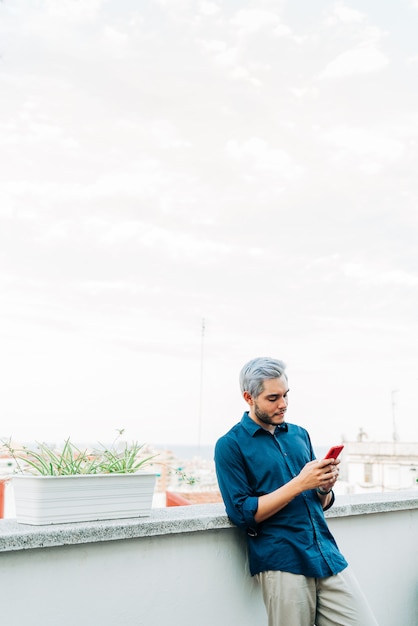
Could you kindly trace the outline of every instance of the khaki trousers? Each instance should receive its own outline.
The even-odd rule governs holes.
[[[347,568],[338,574],[325,578],[312,578],[279,571],[268,571],[261,573],[256,576],[261,586],[264,601],[268,616],[268,626],[379,626],[370,608],[356,579]]]

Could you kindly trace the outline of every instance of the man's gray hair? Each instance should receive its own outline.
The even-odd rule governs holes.
[[[279,360],[267,357],[258,357],[245,364],[242,369],[239,376],[241,391],[242,393],[247,392],[254,398],[258,397],[263,390],[263,384],[265,380],[279,378],[283,375],[287,381],[287,376],[285,372],[286,366],[284,362]]]

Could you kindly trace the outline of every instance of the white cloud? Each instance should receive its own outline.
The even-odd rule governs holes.
[[[204,51],[208,53],[213,59],[217,66],[227,71],[229,77],[235,80],[243,80],[255,86],[261,85],[260,79],[255,76],[255,72],[264,72],[269,69],[268,66],[263,66],[255,63],[251,63],[246,66],[241,58],[241,50],[239,46],[232,46],[221,40],[215,40],[207,41],[201,40],[199,43]]]
[[[342,2],[337,2],[334,7],[332,11],[332,17],[328,19],[328,23],[332,24],[338,21],[345,23],[361,23],[365,21],[365,14],[359,11],[348,6]]]
[[[391,137],[390,130],[383,128],[376,128],[370,129],[354,127],[341,126],[327,131],[322,135],[322,139],[331,144],[345,151],[345,156],[352,158],[352,165],[370,175],[376,174],[383,168],[399,160],[404,156],[406,149],[405,144],[396,137]]]
[[[268,146],[266,141],[257,137],[253,137],[245,141],[241,142],[234,140],[229,140],[225,145],[226,154],[233,160],[250,163],[255,170],[269,172],[274,172],[285,179],[294,180],[300,177],[302,173],[302,169],[284,149],[274,149]]]
[[[214,2],[212,2],[208,0],[200,0],[199,5],[199,9],[202,14],[207,16],[211,16],[216,15],[220,13],[220,7]]]
[[[206,240],[194,236],[190,233],[163,228],[147,223],[139,221],[131,221],[125,222],[121,221],[115,224],[107,224],[107,231],[102,234],[102,242],[121,245],[130,242],[139,244],[154,250],[158,249],[175,258],[192,259],[211,264],[219,264],[222,258],[229,255],[231,247],[227,244]]]
[[[57,243],[70,239],[73,228],[74,223],[72,219],[68,218],[69,219],[59,219],[51,223],[48,223],[42,230],[39,236],[39,240],[46,243],[50,242]]]
[[[188,12],[186,11],[192,12],[195,4],[195,0],[155,0],[157,4],[161,5],[166,10],[170,11],[179,12],[177,11]]]
[[[276,13],[260,9],[240,9],[231,20],[231,24],[236,27],[240,35],[244,35],[256,33],[265,28],[270,27],[273,29],[279,29],[278,34],[280,34],[280,26],[282,29],[284,34],[290,33],[290,29],[286,28],[281,25],[280,18]]]
[[[103,31],[103,36],[105,41],[105,45],[111,50],[116,58],[124,58],[127,53],[127,47],[129,43],[129,38],[128,33],[122,31],[117,29],[113,26],[105,25]]]
[[[157,141],[159,146],[163,149],[168,150],[182,148],[188,148],[192,147],[192,142],[188,140],[183,139],[179,130],[170,120],[162,119],[157,119],[149,125],[148,130],[152,137],[153,141]]]
[[[312,85],[301,87],[291,87],[289,92],[298,99],[317,99],[320,94],[320,90],[316,87]]]
[[[249,69],[241,65],[237,65],[231,69],[230,76],[234,79],[247,81],[256,87],[261,86],[262,82],[257,78],[253,76]]]
[[[266,31],[271,33],[275,37],[279,38],[284,37],[293,37],[292,29],[288,25],[283,23],[281,17],[278,12],[269,11],[262,9],[258,9],[248,8],[237,11],[230,22],[237,34],[239,38],[262,33]]]
[[[384,286],[390,285],[410,287],[418,287],[418,273],[413,273],[403,270],[397,270],[390,267],[382,268],[375,268],[361,263],[352,262],[343,264],[342,268],[345,275],[356,280],[365,285]]]
[[[124,279],[124,280],[113,281],[109,280],[87,280],[80,282],[73,283],[73,287],[80,292],[95,296],[100,294],[111,295],[118,294],[122,296],[126,295],[131,296],[145,295],[149,296],[151,291],[155,293],[159,291],[158,286],[153,286],[149,287],[139,283],[138,281]]]
[[[159,250],[161,259],[167,255],[175,259],[192,260],[207,264],[218,264],[225,261],[225,257],[231,254],[232,248],[231,244],[200,237],[190,232],[177,229],[169,230],[150,221],[140,220],[107,219],[98,217],[87,217],[80,220],[66,219],[58,220],[43,228],[38,237],[39,242],[56,244],[65,239],[70,242],[88,240],[100,246],[108,246],[118,248],[124,248],[128,246],[138,250],[147,249],[151,251]]]
[[[342,78],[353,75],[360,74],[365,74],[381,70],[389,64],[389,61],[385,54],[372,44],[366,44],[346,51],[337,56],[333,61],[331,61],[319,75],[319,79],[338,78]]]
[[[211,41],[203,41],[201,42],[203,49],[210,53],[215,61],[219,66],[228,68],[236,66],[238,62],[239,51],[237,46],[230,46],[225,41],[217,40],[213,40]]]
[[[157,160],[145,159],[136,163],[127,163],[125,168],[108,173],[98,173],[97,179],[90,181],[68,181],[48,179],[30,180],[21,179],[0,181],[0,199],[3,215],[9,219],[18,220],[22,219],[47,220],[57,211],[66,212],[78,216],[84,211],[100,214],[104,207],[117,205],[125,207],[130,203],[140,211],[167,215],[178,215],[190,212],[191,216],[196,215],[196,206],[205,206],[206,199],[205,192],[191,175],[169,171],[166,165]],[[56,225],[53,221],[51,234],[56,232]],[[46,237],[49,230],[47,225],[42,236]],[[98,209],[91,209],[97,205]]]
[[[80,1],[68,0],[44,0],[45,5],[48,15],[66,20],[79,21],[92,21],[98,14],[105,0],[84,0]]]
[[[23,105],[20,115],[17,115],[6,124],[1,124],[2,134],[2,144],[15,145],[21,146],[24,145],[28,148],[39,148],[43,149],[55,144],[59,148],[73,150],[78,149],[79,145],[79,141],[75,138],[74,134],[70,135],[64,127],[48,121],[40,116],[32,115],[25,111],[25,105]]]
[[[393,161],[401,158],[405,151],[405,147],[403,143],[397,139],[390,137],[384,129],[371,129],[342,126],[327,131],[323,134],[323,138],[330,143],[343,148],[356,155],[365,156],[370,155],[378,157],[388,161]]]

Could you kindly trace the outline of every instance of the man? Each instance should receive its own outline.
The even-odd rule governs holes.
[[[246,530],[251,575],[256,575],[260,583],[270,626],[378,626],[355,579],[349,572],[346,562],[329,530],[323,512],[334,504],[333,487],[338,477],[338,459],[316,460],[308,433],[304,428],[285,422],[289,390],[284,362],[268,358],[257,358],[246,364],[241,371],[240,380],[242,394],[249,407],[238,424],[218,440],[215,449],[215,461],[218,480],[228,516],[234,524]]]

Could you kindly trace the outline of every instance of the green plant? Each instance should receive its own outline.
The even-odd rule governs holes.
[[[109,447],[98,442],[98,448],[88,449],[81,449],[68,438],[60,449],[44,443],[36,443],[36,449],[25,446],[14,449],[11,440],[2,441],[3,446],[16,463],[17,472],[21,474],[31,474],[47,476],[60,476],[86,474],[134,473],[154,464],[159,465],[166,465],[157,461],[152,462],[159,454],[147,455],[144,450],[144,445],[134,441],[129,444],[119,442],[125,429],[117,429],[118,435]],[[194,476],[190,476],[181,468],[168,467],[169,471],[178,475],[180,481],[190,485],[196,484],[197,480]]]
[[[45,443],[37,443],[36,449],[30,449],[25,446],[15,449],[10,442],[3,442],[4,447],[15,461],[18,473],[29,473],[52,476],[96,473],[96,468],[97,464],[95,459],[89,458],[87,451],[82,451],[78,448],[68,439],[64,443],[63,449],[59,450],[49,446]]]
[[[144,468],[157,455],[145,456],[141,453],[144,446],[135,441],[130,444],[124,443],[121,449],[118,440],[124,432],[123,428],[110,447],[99,444],[99,448],[91,450],[79,448],[67,437],[62,448],[58,449],[45,443],[36,443],[36,449],[31,449],[25,446],[16,450],[11,444],[11,440],[2,442],[4,447],[15,461],[18,473],[30,473],[48,476],[59,476],[85,474],[134,473]]]
[[[132,442],[129,446],[126,442],[123,448],[119,450],[102,446],[102,450],[96,451],[98,462],[99,473],[134,473],[142,469],[149,464],[151,460],[158,455],[145,456],[141,456],[141,451],[145,444],[140,445],[136,442]]]

